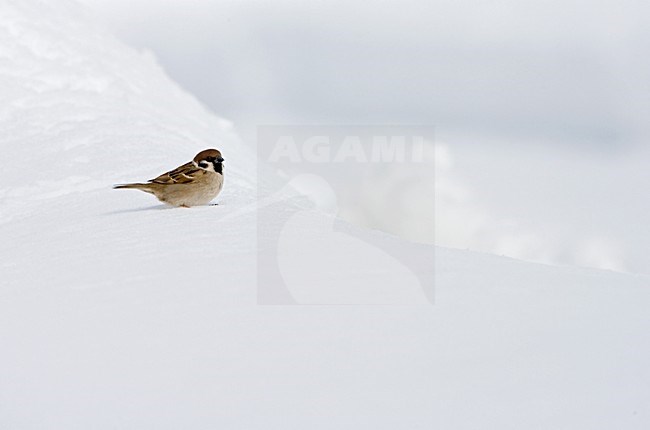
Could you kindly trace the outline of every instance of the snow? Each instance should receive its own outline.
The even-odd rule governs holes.
[[[398,199],[393,198],[394,177],[381,185],[372,180],[373,192],[351,185],[347,177],[339,181],[326,178],[338,196],[339,215],[355,224],[430,243],[556,265],[575,265],[650,275],[650,235],[645,214],[650,211],[649,110],[646,85],[650,62],[646,54],[650,39],[650,27],[638,18],[650,15],[650,2],[603,0],[586,9],[583,1],[505,0],[498,3],[477,1],[395,1],[376,7],[363,0],[315,2],[282,1],[273,3],[242,1],[81,0],[98,11],[117,35],[132,46],[151,48],[170,76],[218,113],[232,119],[247,143],[255,141],[258,124],[339,124],[325,129],[329,136],[347,124],[424,124],[435,127],[435,143],[447,145],[448,168],[436,170],[436,227],[422,228],[419,220],[433,218],[434,207],[420,204],[433,192],[423,186]]]
[[[277,215],[271,202],[257,202],[257,189],[273,178],[258,178],[254,153],[237,136],[229,122],[214,116],[167,78],[150,54],[135,52],[112,37],[73,3],[20,1],[0,4],[0,145],[5,163],[0,205],[0,429],[157,428],[331,429],[534,428],[646,429],[650,423],[649,277],[603,271],[551,267],[466,251],[435,248],[435,301],[415,287],[429,276],[411,262],[388,258],[390,248],[416,260],[434,249],[339,224],[326,215],[304,209],[288,219],[276,250],[268,240]],[[144,193],[110,190],[112,183],[146,179],[182,163],[207,146],[220,148],[226,160],[225,187],[214,208],[168,209]],[[257,303],[266,282],[257,263],[275,257],[297,304],[269,306]],[[315,260],[333,261],[330,278],[313,290]],[[380,264],[349,263],[365,252]],[[336,297],[325,287],[334,282]]]

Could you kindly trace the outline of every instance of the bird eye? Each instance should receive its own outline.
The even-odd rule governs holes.
[[[208,163],[202,161],[202,162],[199,163],[199,166],[202,168],[206,168],[208,167]]]

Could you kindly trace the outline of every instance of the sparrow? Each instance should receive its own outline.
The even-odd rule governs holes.
[[[223,158],[220,151],[213,149],[207,149],[198,153],[193,160],[144,183],[137,183],[114,185],[113,189],[137,189],[152,194],[162,202],[177,207],[188,207],[207,204],[219,194],[223,186]]]

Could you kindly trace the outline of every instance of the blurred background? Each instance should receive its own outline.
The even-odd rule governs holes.
[[[547,263],[583,266],[650,274],[650,230],[647,221],[650,205],[650,120],[650,3],[635,0],[419,1],[353,1],[80,0],[99,14],[118,37],[136,48],[152,51],[172,78],[220,116],[230,119],[244,139],[254,146],[258,124],[422,124],[436,126],[435,229],[418,240]],[[432,205],[422,204],[419,218],[395,216],[385,204],[376,210],[367,206],[351,216],[357,222],[410,237],[410,232],[424,232],[413,223],[434,223]],[[414,200],[434,200],[433,188],[425,188]],[[378,221],[377,210],[387,216]]]

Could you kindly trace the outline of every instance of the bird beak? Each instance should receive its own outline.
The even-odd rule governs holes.
[[[224,158],[219,157],[218,159],[217,157],[217,162],[221,163],[222,162],[224,161]]]

